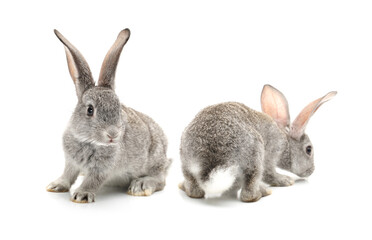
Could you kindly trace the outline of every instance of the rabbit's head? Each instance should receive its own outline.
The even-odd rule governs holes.
[[[75,85],[78,99],[78,102],[72,117],[69,128],[77,139],[82,142],[87,142],[99,145],[107,145],[114,144],[119,142],[124,131],[126,117],[121,107],[119,99],[115,93],[114,88],[114,83],[116,68],[122,50],[130,35],[129,29],[124,29],[119,34],[117,39],[107,54],[103,62],[97,85],[95,84],[89,67],[86,61],[80,52],[61,34],[55,29],[55,33],[61,42],[64,44],[66,53],[69,71]]]
[[[284,95],[280,91],[269,85],[265,85],[262,91],[261,98],[261,103],[262,111],[272,117],[277,124],[287,136],[289,147],[289,151],[285,153],[279,163],[279,167],[289,171],[301,177],[308,177],[314,172],[314,150],[311,142],[305,131],[306,126],[310,118],[318,109],[323,103],[333,98],[338,92],[333,91],[307,105],[291,124],[289,112],[288,103]]]

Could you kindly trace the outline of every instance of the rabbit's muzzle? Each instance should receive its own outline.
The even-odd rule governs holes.
[[[121,134],[121,133],[120,129],[114,126],[109,126],[111,127],[107,128],[104,134],[105,140],[108,143],[115,143],[119,142]]]

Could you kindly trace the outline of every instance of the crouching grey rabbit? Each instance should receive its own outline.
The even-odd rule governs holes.
[[[71,201],[79,203],[89,203],[95,201],[95,193],[104,184],[115,184],[128,188],[128,193],[135,196],[150,196],[153,192],[162,190],[165,185],[166,173],[172,161],[166,157],[167,145],[167,140],[161,128],[149,117],[121,104],[114,90],[114,83],[116,68],[119,60],[120,54],[130,35],[129,29],[124,29],[119,34],[116,41],[106,55],[102,65],[97,86],[95,83],[88,65],[86,61],[79,51],[60,33],[55,29],[55,33],[65,47],[69,71],[75,85],[78,99],[77,105],[63,137],[63,145],[66,159],[64,172],[61,177],[47,186],[47,191],[54,192],[68,192],[80,173],[85,176],[83,182],[72,195]]]
[[[281,92],[269,85],[265,85],[261,95],[261,104],[263,113],[255,111],[240,103],[230,102],[209,106],[198,113],[194,119],[185,129],[182,136],[180,153],[185,181],[180,184],[180,188],[185,191],[188,196],[193,198],[212,197],[218,197],[228,190],[237,192],[241,188],[240,199],[245,202],[252,202],[272,193],[261,183],[264,182],[272,186],[288,186],[293,184],[294,180],[287,176],[282,175],[276,172],[276,167],[289,171],[301,177],[308,177],[314,172],[314,154],[313,147],[308,136],[304,132],[310,118],[321,105],[335,96],[337,92],[332,92],[312,102],[304,108],[290,126],[290,120],[287,100]]]

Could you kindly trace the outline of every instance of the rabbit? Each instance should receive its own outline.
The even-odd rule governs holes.
[[[104,185],[113,185],[125,187],[129,195],[140,196],[147,196],[164,188],[166,175],[172,160],[166,157],[167,147],[167,140],[161,128],[148,116],[120,103],[119,99],[114,90],[116,69],[122,49],[130,37],[130,29],[124,29],[119,34],[116,41],[107,53],[102,65],[97,85],[96,86],[88,65],[81,53],[60,33],[56,29],[54,31],[59,40],[64,44],[70,74],[75,85],[78,102],[63,136],[63,145],[65,156],[65,167],[62,176],[47,186],[47,192],[68,192],[80,173],[84,176],[84,180],[72,195],[71,200],[77,203],[90,203],[95,201],[95,196],[100,187]]]
[[[210,106],[200,111],[184,131],[181,140],[180,153],[183,174],[185,179],[179,186],[190,198],[206,198],[219,197],[225,193],[237,193],[240,188],[240,200],[244,202],[254,202],[265,196],[270,195],[271,191],[263,182],[273,186],[289,186],[294,184],[294,179],[276,172],[276,167],[289,171],[301,177],[308,177],[314,172],[314,153],[313,146],[308,136],[304,131],[310,118],[321,105],[335,96],[337,92],[333,91],[307,105],[291,125],[287,100],[280,91],[269,85],[264,85],[261,95],[261,105],[263,113],[251,109],[241,103],[229,102]]]

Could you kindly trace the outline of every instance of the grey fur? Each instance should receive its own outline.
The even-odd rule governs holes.
[[[180,188],[185,191],[188,196],[195,198],[201,198],[206,196],[207,185],[217,172],[229,173],[233,175],[234,181],[219,190],[221,195],[224,192],[241,190],[240,199],[245,202],[253,202],[271,193],[262,182],[266,183],[272,186],[289,186],[295,182],[290,177],[277,173],[276,166],[296,174],[301,177],[309,177],[314,170],[313,150],[310,154],[306,154],[306,147],[312,145],[308,136],[304,132],[298,140],[290,136],[295,134],[290,131],[290,122],[287,102],[284,96],[276,89],[266,84],[261,97],[263,109],[271,115],[255,111],[240,103],[230,102],[209,106],[198,113],[191,123],[187,126],[182,135],[180,153],[185,181],[180,184]],[[316,110],[324,101],[334,96],[337,92],[331,92],[324,97],[313,102],[304,109],[314,108]],[[308,118],[313,114],[307,114]],[[307,118],[304,124],[307,124]]]
[[[167,140],[161,128],[149,117],[121,104],[118,97],[114,91],[114,76],[121,51],[128,39],[130,34],[129,29],[121,31],[115,43],[106,56],[102,66],[98,86],[95,86],[88,65],[83,57],[74,46],[57,31],[55,33],[65,46],[69,69],[77,90],[78,102],[69,124],[63,136],[63,144],[66,162],[64,171],[61,177],[48,185],[47,190],[53,192],[68,192],[80,173],[85,176],[81,185],[72,195],[71,201],[82,203],[94,202],[96,193],[103,184],[118,185],[128,188],[128,193],[137,196],[147,196],[164,188],[166,175],[172,160],[166,158]],[[93,106],[93,116],[87,116],[87,110],[89,106]]]

